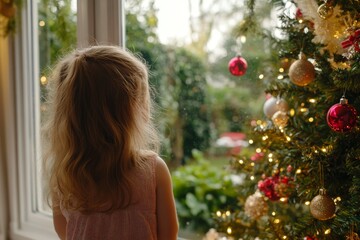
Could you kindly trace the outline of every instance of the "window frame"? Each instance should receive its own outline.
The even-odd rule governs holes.
[[[42,197],[37,190],[38,184],[41,180],[41,169],[37,169],[36,161],[41,161],[40,130],[40,108],[39,63],[37,0],[25,0],[21,9],[18,27],[16,34],[9,42],[10,46],[9,73],[10,77],[6,80],[9,87],[5,102],[9,106],[4,110],[5,120],[5,126],[7,178],[9,193],[9,217],[8,221],[10,239],[39,240],[58,239],[53,226],[51,215],[39,209],[39,201]],[[78,12],[77,31],[78,37],[78,46],[83,47],[97,43],[117,45],[124,46],[124,17],[123,10],[124,0],[107,0],[101,1],[91,0],[87,1],[77,0]]]

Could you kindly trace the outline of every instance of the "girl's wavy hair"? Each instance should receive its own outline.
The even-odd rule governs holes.
[[[158,152],[158,135],[152,121],[152,105],[148,80],[148,73],[146,65],[138,58],[126,50],[113,46],[95,46],[84,49],[76,50],[59,61],[49,82],[48,100],[46,104],[47,109],[43,131],[44,147],[44,169],[48,184],[47,188],[49,198],[59,200],[64,208],[85,212],[106,207],[106,211],[124,207],[131,202],[131,182],[130,173],[132,168],[148,166],[143,153],[145,149]]]

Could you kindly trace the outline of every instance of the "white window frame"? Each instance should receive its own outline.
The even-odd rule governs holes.
[[[36,200],[42,197],[37,196],[36,183],[41,175],[40,169],[36,169],[36,161],[41,161],[40,130],[40,101],[39,76],[37,0],[24,0],[21,12],[21,19],[15,37],[10,41],[9,76],[3,85],[9,87],[2,92],[8,91],[3,104],[8,106],[4,109],[5,141],[5,159],[7,168],[8,200],[9,217],[8,218],[10,239],[18,240],[45,240],[58,239],[53,227],[51,215],[40,211]],[[123,0],[77,0],[78,8],[78,46],[83,47],[96,43],[101,44],[124,45],[124,27]]]

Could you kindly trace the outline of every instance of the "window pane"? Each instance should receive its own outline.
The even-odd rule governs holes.
[[[76,35],[77,21],[76,17],[77,9],[76,0],[38,0],[38,30],[39,34],[38,38],[39,54],[39,78],[40,96],[34,96],[40,98],[39,125],[40,127],[41,125],[46,108],[45,100],[47,95],[46,87],[48,80],[50,69],[57,59],[70,50],[76,47]],[[35,173],[36,179],[36,200],[34,200],[36,209],[34,210],[48,213],[50,209],[47,204],[43,191],[41,173],[41,168],[42,162],[39,156],[36,165]],[[39,152],[37,155],[42,156]]]
[[[155,117],[162,139],[162,155],[172,171],[174,192],[181,229],[180,236],[192,239],[201,239],[201,232],[206,232],[212,227],[211,216],[215,211],[236,205],[237,201],[230,182],[224,179],[230,175],[223,169],[229,162],[230,156],[249,150],[245,134],[252,120],[262,116],[263,84],[258,74],[261,70],[261,65],[269,51],[268,43],[259,35],[251,37],[251,41],[246,41],[246,36],[236,35],[239,29],[247,27],[243,22],[246,1],[230,0],[225,1],[211,0],[127,0],[125,5],[126,21],[126,47],[142,56],[149,66],[150,72],[149,82],[155,90],[154,98],[159,111]],[[228,64],[234,59],[242,63],[241,71],[235,74],[229,72]],[[262,10],[267,17],[271,10],[271,5],[263,0]],[[216,186],[224,187],[216,190]],[[248,69],[246,60],[250,64]],[[243,59],[237,58],[240,54]],[[228,199],[223,201],[218,199]]]

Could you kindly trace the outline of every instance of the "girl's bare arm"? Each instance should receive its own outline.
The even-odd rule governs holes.
[[[67,223],[66,219],[61,212],[58,202],[54,204],[57,200],[56,198],[53,198],[53,205],[54,205],[53,210],[53,222],[55,230],[61,240],[65,240],[66,238],[66,231]]]
[[[178,229],[178,223],[176,211],[174,198],[172,189],[172,185],[170,173],[166,164],[161,158],[158,158],[156,166],[156,199],[157,226],[157,230],[158,240],[173,240],[177,239]]]

